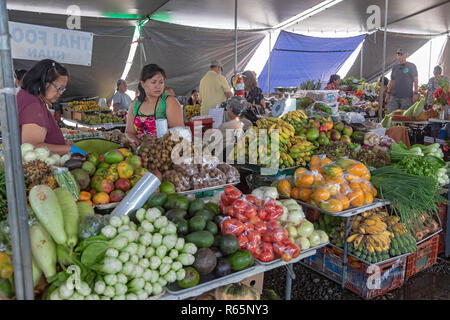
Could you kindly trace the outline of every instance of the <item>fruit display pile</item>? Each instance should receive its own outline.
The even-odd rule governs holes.
[[[112,150],[101,156],[94,153],[89,153],[85,158],[73,159],[69,160],[64,164],[75,178],[80,188],[80,201],[85,201],[92,205],[100,205],[115,202],[120,202],[129,191],[140,179],[148,170],[142,167],[142,162],[140,157],[132,154],[128,149],[120,148],[122,149]]]
[[[123,118],[123,117],[116,116],[111,113],[99,113],[95,115],[83,115],[81,121],[81,123],[92,125],[99,124],[113,123],[118,124],[124,124],[125,122]]]
[[[309,203],[323,210],[334,213],[343,211],[349,208],[359,207],[372,203],[377,192],[370,182],[370,173],[367,167],[361,163],[357,161],[349,159],[341,159],[335,162],[325,157],[313,156],[310,164],[311,170],[300,168],[296,170],[292,181],[285,179],[281,180],[278,184],[278,190],[284,196]]]
[[[186,121],[190,121],[192,117],[200,116],[200,110],[201,106],[198,104],[196,105],[188,105],[184,106],[184,110]]]
[[[110,111],[110,107],[101,107],[94,101],[73,101],[68,103],[70,110],[78,112],[83,112],[102,111]]]

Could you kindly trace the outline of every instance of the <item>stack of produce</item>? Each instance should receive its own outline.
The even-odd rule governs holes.
[[[183,280],[186,274],[184,267],[192,264],[195,259],[193,255],[197,252],[197,247],[191,243],[186,243],[184,239],[176,236],[176,225],[171,222],[156,208],[146,210],[141,208],[136,213],[137,224],[133,223],[128,216],[120,216],[111,217],[108,225],[103,227],[101,235],[88,238],[82,241],[75,250],[75,254],[68,259],[68,264],[74,263],[86,271],[79,274],[80,285],[72,284],[69,279],[66,279],[67,273],[63,271],[57,283],[53,283],[47,294],[51,300],[69,299],[74,300],[145,300],[149,297],[163,293],[164,287],[170,283]]]
[[[192,117],[200,116],[200,110],[201,106],[198,104],[194,105],[187,105],[184,107],[185,117],[186,117],[186,121],[190,121]]]
[[[281,180],[278,185],[278,189],[281,194],[287,197],[307,202],[323,210],[336,213],[351,208],[358,207],[372,203],[377,193],[376,189],[370,184],[370,173],[366,166],[357,161],[349,159],[343,159],[333,162],[327,158],[320,158],[314,155],[311,161],[311,172],[302,167],[296,170],[294,176],[294,188],[287,179]]]
[[[86,201],[94,205],[106,204],[113,202],[120,202],[126,194],[140,179],[148,170],[142,167],[142,162],[140,157],[132,154],[129,150],[123,148],[110,151],[100,157],[98,154],[92,153],[88,154],[85,159],[72,159],[65,164],[75,178],[81,190],[80,195],[80,201]]]
[[[438,143],[433,144],[426,146],[419,144],[414,145],[409,148],[401,142],[397,143],[393,143],[391,148],[390,155],[394,164],[409,174],[433,178],[438,186],[442,186],[449,183],[448,166],[443,160],[443,153]]]
[[[124,145],[128,143],[128,139],[126,137],[124,133],[123,133],[118,129],[113,129],[115,130],[106,131],[101,133],[100,136],[103,139],[114,142],[119,144]]]
[[[329,242],[329,237],[325,231],[315,228],[313,224],[305,218],[302,208],[295,200],[289,199],[285,200],[280,200],[281,204],[287,209],[284,214],[280,217],[279,224],[288,231],[289,239],[294,243],[302,250],[306,250]]]
[[[48,165],[63,166],[66,161],[70,159],[70,154],[66,154],[60,157],[58,154],[52,154],[48,149],[43,147],[35,148],[31,143],[25,143],[21,145],[22,162],[25,164],[32,161],[38,160]]]
[[[410,232],[420,227],[423,214],[429,217],[438,216],[439,209],[438,203],[446,203],[446,201],[439,193],[440,188],[432,178],[425,176],[410,175],[398,167],[388,166],[371,171],[371,181],[383,199],[388,200],[394,213],[399,216],[401,221]]]
[[[219,159],[216,157],[206,157],[186,158],[179,164],[173,165],[173,169],[163,173],[163,181],[168,181],[174,184],[177,192],[181,192],[189,190],[203,189],[233,183],[239,182],[240,176],[239,172],[236,168],[224,163],[219,164]]]
[[[161,192],[152,195],[148,200],[146,206],[150,208],[156,208],[164,213],[162,214],[176,225],[178,235],[184,237],[186,241],[190,242],[196,245],[199,249],[195,254],[195,260],[192,266],[186,269],[186,276],[184,280],[177,283],[182,288],[193,287],[199,283],[200,276],[212,275],[217,278],[225,276],[235,271],[239,271],[245,269],[253,264],[253,256],[246,250],[239,250],[239,243],[237,238],[230,234],[220,235],[218,225],[223,218],[220,214],[220,210],[217,204],[210,202],[205,203],[202,199],[191,200],[185,196],[172,193]],[[174,190],[170,190],[161,188],[159,189],[172,192]]]
[[[308,80],[301,83],[299,87],[300,90],[320,90],[322,86],[320,79],[316,81],[312,80]]]
[[[118,116],[115,116],[111,113],[106,114],[104,113],[99,113],[95,115],[83,115],[81,121],[81,123],[92,125],[100,124],[113,123],[124,124],[125,122],[123,118]]]
[[[93,111],[110,111],[110,107],[101,107],[94,101],[73,101],[68,103],[69,106],[72,111],[80,112]]]
[[[239,190],[231,186],[225,188],[224,192],[221,196],[220,205],[221,210],[226,217],[220,224],[220,227],[222,235],[231,234],[238,238],[239,248],[247,250],[258,260],[264,262],[270,262],[277,258],[280,258],[285,261],[289,261],[296,257],[300,254],[300,250],[289,238],[288,231],[279,225],[278,220],[284,213],[283,207],[277,204],[275,199],[269,198],[262,200],[253,195],[249,195],[243,196]]]
[[[138,151],[139,155],[142,159],[143,167],[151,171],[157,170],[164,174],[168,170],[172,169],[173,165],[172,158],[172,151],[181,141],[180,139],[176,139],[169,133],[158,139],[148,139],[143,142]],[[191,146],[191,154],[193,154],[193,146]]]

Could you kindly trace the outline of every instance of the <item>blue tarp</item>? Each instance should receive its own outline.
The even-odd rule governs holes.
[[[271,93],[274,87],[298,87],[303,81],[320,79],[325,84],[328,82],[330,75],[335,74],[349,57],[365,38],[367,35],[345,38],[322,38],[306,36],[284,31],[281,31],[271,53],[270,76]],[[268,60],[258,79],[259,86],[265,94],[268,92]]]

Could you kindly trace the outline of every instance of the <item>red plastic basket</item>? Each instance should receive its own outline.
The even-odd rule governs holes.
[[[368,300],[403,286],[405,278],[406,260],[406,256],[393,261],[378,265],[378,277],[379,281],[375,281],[375,269],[369,269],[369,265],[364,263],[359,260],[349,256],[347,263],[347,277],[345,287],[361,297]],[[342,250],[327,246],[318,250],[315,256],[309,257],[303,260],[304,264],[338,282],[341,282],[343,273],[342,266],[343,253]]]
[[[435,264],[437,260],[439,239],[439,233],[428,240],[421,243],[418,247],[417,251],[408,256],[407,255],[406,278],[409,278],[415,274]]]
[[[438,204],[439,210],[439,216],[442,226],[443,231],[439,234],[438,254],[446,252],[445,251],[445,243],[446,231],[447,225],[446,227],[447,221],[447,211],[448,205],[446,204]]]
[[[203,119],[187,122],[184,124],[189,127],[193,136],[194,136],[195,128],[195,127],[200,126],[201,126],[202,137],[206,130],[214,128],[213,127],[213,119],[211,118],[205,118],[207,119]]]

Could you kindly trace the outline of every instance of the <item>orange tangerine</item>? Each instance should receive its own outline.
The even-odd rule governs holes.
[[[343,210],[343,205],[341,201],[337,199],[329,199],[328,202],[327,206],[328,208],[327,210],[331,212],[339,212]]]
[[[363,205],[364,205],[365,199],[365,197],[363,191],[360,189],[356,190],[352,191],[354,192],[349,193],[348,197],[350,201],[351,206],[355,207],[359,207]]]
[[[326,157],[321,160],[320,161],[320,166],[324,166],[329,164],[332,163],[332,160]]]
[[[359,183],[357,182],[351,182],[350,181],[349,186],[353,191],[356,190],[361,190],[361,187]]]
[[[279,192],[283,195],[289,197],[291,192],[291,185],[289,181],[285,179],[284,179],[279,182],[278,187]]]
[[[335,177],[328,179],[338,184],[344,184],[345,182],[345,180],[341,177]]]
[[[336,195],[339,191],[340,190],[339,185],[332,181],[327,181],[324,186],[326,187],[330,194],[332,196]]]
[[[365,200],[364,201],[365,204],[369,204],[373,203],[373,195],[370,193],[365,193],[364,196]]]
[[[361,175],[361,178],[365,180],[370,181],[371,177],[371,175],[369,171],[366,172]]]
[[[325,179],[322,174],[318,173],[313,175],[314,179],[314,182],[317,183],[321,183],[325,182]]]
[[[357,176],[352,174],[346,174],[345,177],[346,181],[349,182],[356,180],[358,180],[361,178]]]
[[[297,181],[296,179],[296,186],[301,187],[310,187],[314,182],[314,176],[310,174],[306,173],[305,173],[301,175]]]
[[[362,181],[359,185],[364,193],[368,193],[372,194],[372,188],[371,184],[367,181]]]
[[[360,177],[365,173],[368,171],[367,167],[364,165],[360,163],[356,163],[351,165],[346,169],[349,174],[352,174]]]
[[[377,194],[377,189],[372,186],[372,193],[375,198]]]
[[[306,188],[301,188],[299,193],[299,197],[302,201],[306,202],[310,200],[312,192],[314,192],[310,189]]]
[[[292,188],[290,195],[291,198],[296,199],[300,199],[300,189],[296,187]]]
[[[310,163],[311,168],[313,166],[320,166],[320,160],[319,156],[315,155],[314,154],[311,158]]]
[[[307,170],[306,168],[299,168],[295,170],[294,177],[294,181],[297,181],[302,174],[308,171]]]
[[[350,204],[350,202],[347,196],[342,196],[338,199],[340,199],[343,207],[343,210],[345,210],[349,208]]]
[[[313,201],[314,200],[317,202],[327,201],[330,197],[330,194],[328,190],[322,187],[318,189],[312,194]]]

